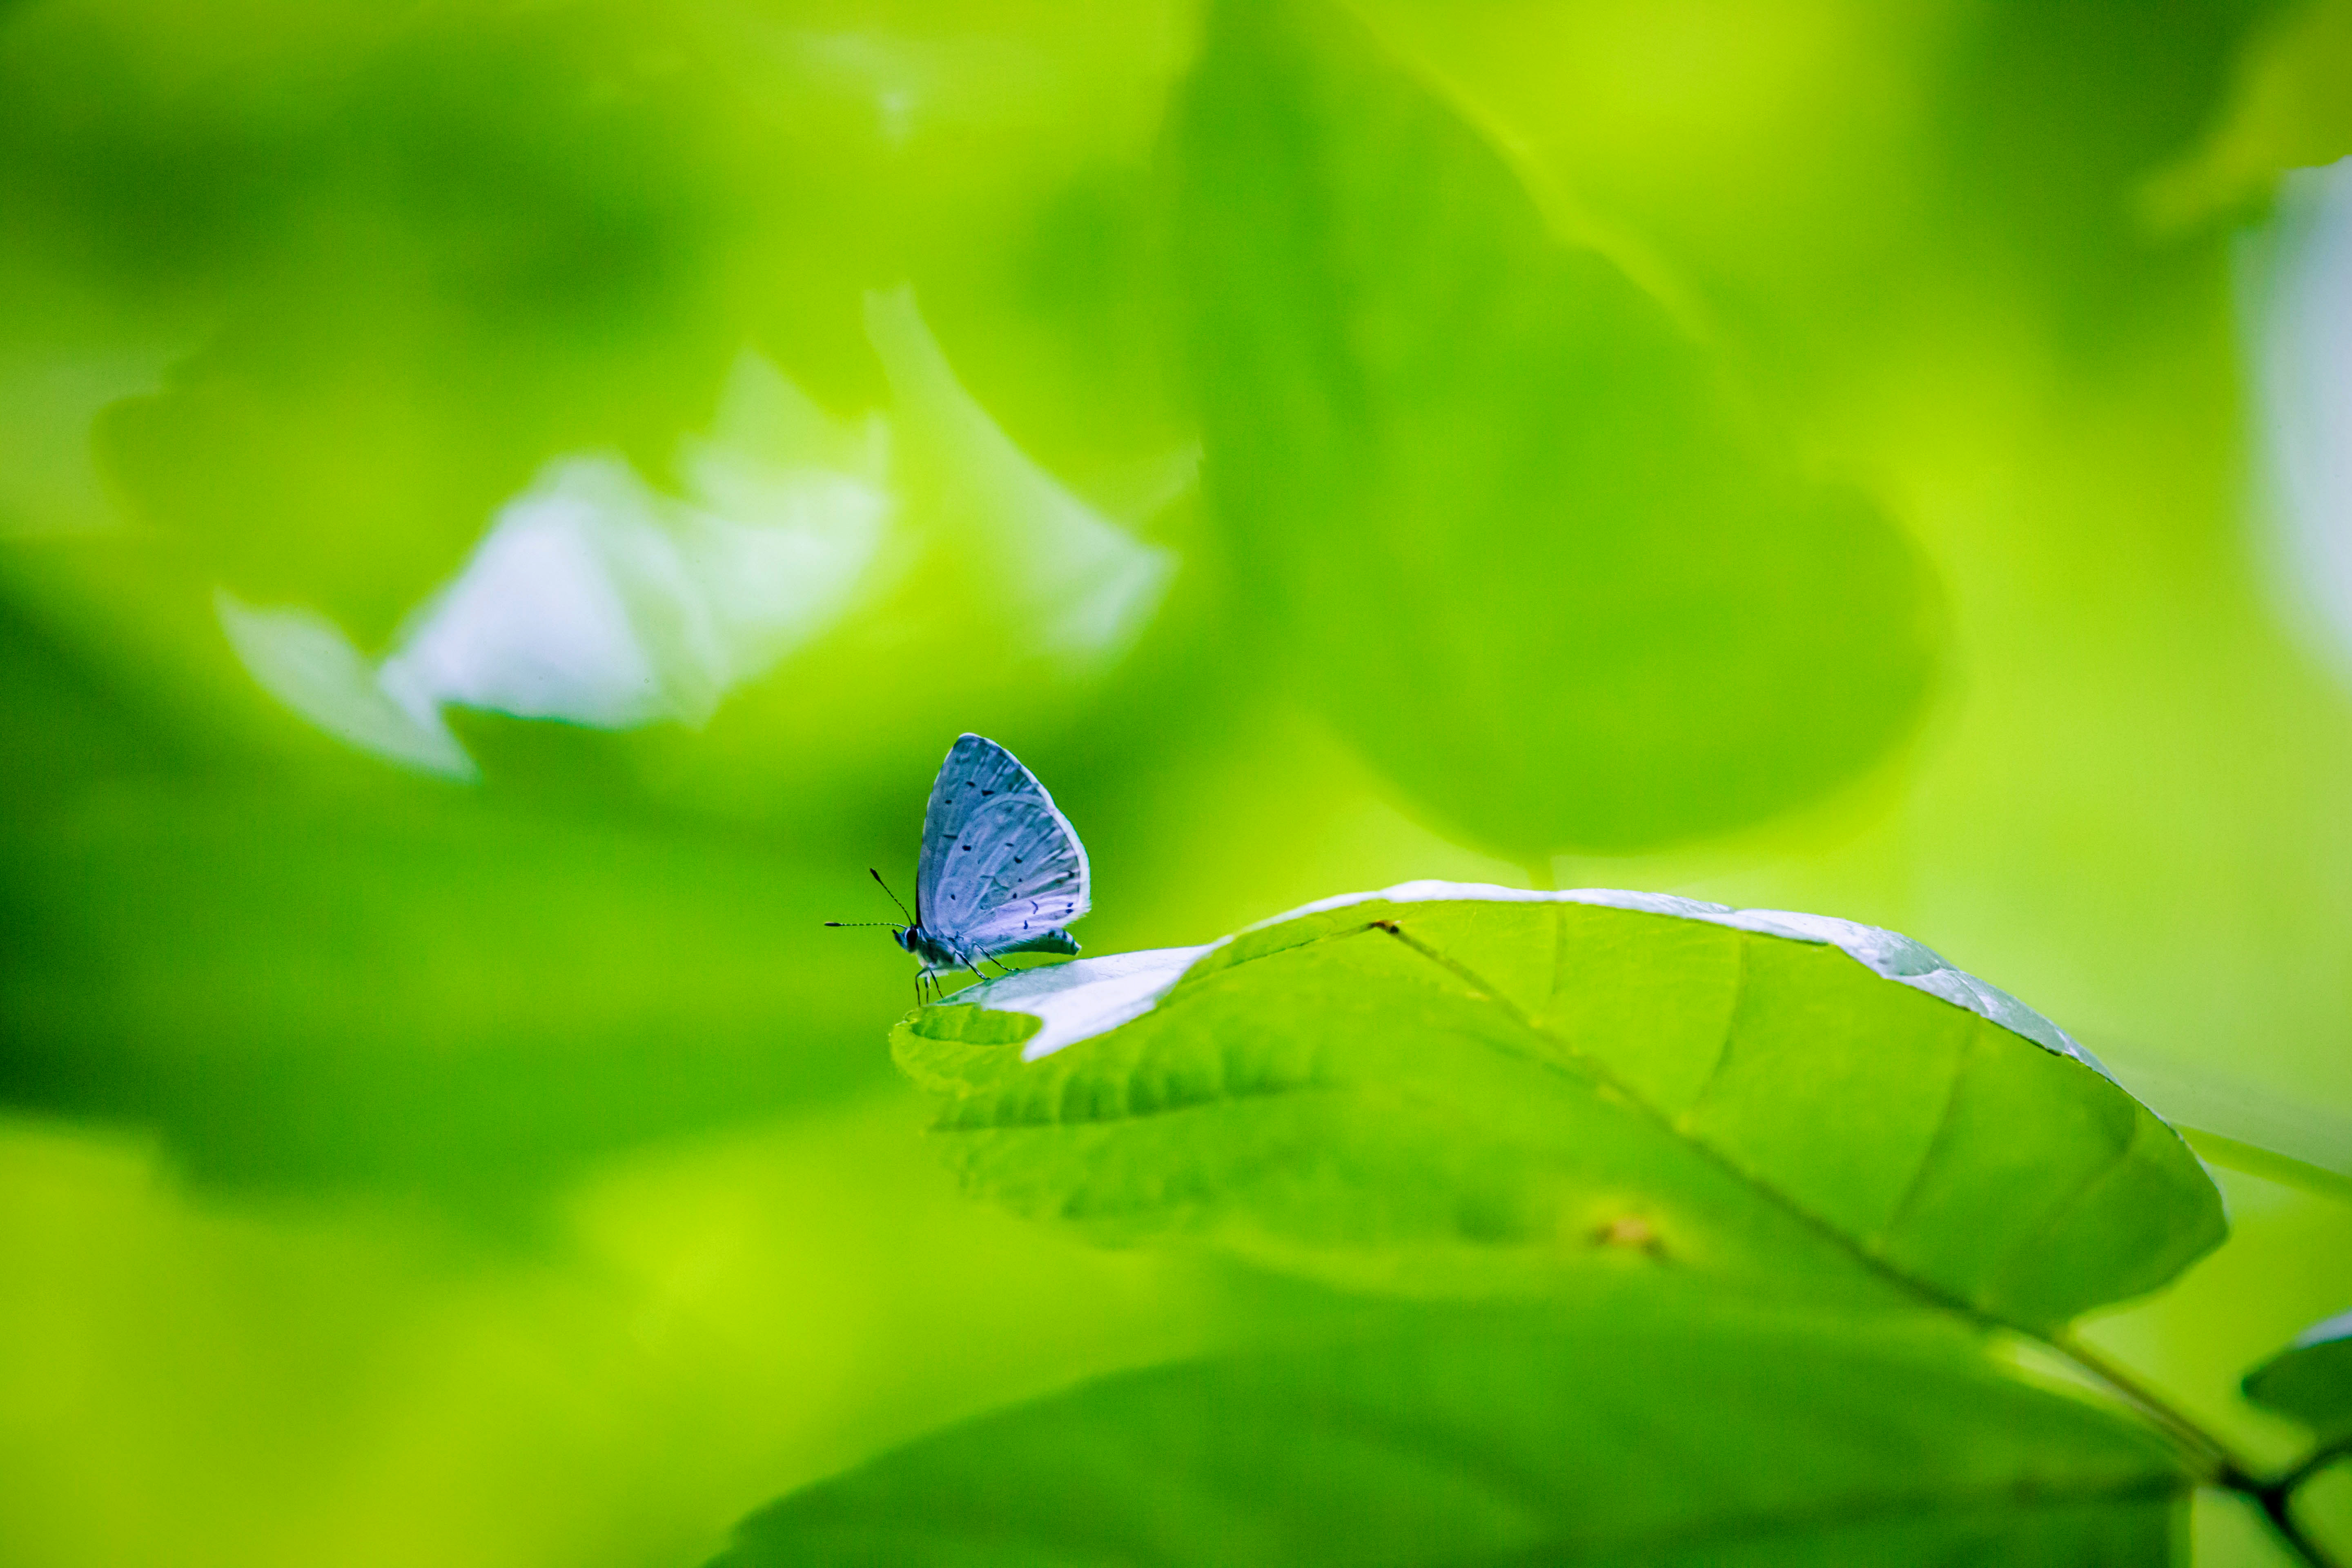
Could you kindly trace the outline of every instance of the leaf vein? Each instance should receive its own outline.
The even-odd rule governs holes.
[[[1707,1075],[1691,1097],[1676,1121],[1677,1129],[1686,1127],[1718,1084],[1729,1062],[1738,1028],[1738,1023],[1750,981],[1749,954],[1754,939],[1741,932],[1735,947],[1738,956],[1729,1006],[1726,1013],[1717,1056]]]
[[[2126,1165],[2139,1145],[2148,1122],[2136,1117],[2130,1134],[2122,1140],[2110,1157],[2082,1181],[2030,1231],[2017,1239],[2002,1255],[1998,1264],[1989,1273],[1982,1295],[1989,1300],[1998,1300],[2020,1264],[2031,1256],[2049,1235],[2086,1200]]]
[[[1903,1191],[1885,1221],[1871,1239],[1874,1246],[1881,1246],[1891,1237],[1925,1191],[1928,1176],[1949,1144],[1957,1126],[1961,1085],[1980,1037],[1977,1030],[1969,1029],[1949,1071],[1943,1104],[1934,1129]]]
[[[1420,941],[1394,922],[1383,922],[1379,928],[1471,986],[1528,1029],[1574,1058],[1575,1066],[1597,1084],[1647,1118],[1664,1132],[1706,1158],[1733,1178],[1849,1256],[1872,1273],[1930,1304],[1984,1326],[2021,1327],[1882,1258],[1862,1242],[1706,1140],[1693,1134],[1616,1076],[1606,1065],[1571,1044],[1542,1033],[1524,1011],[1464,963]],[[1567,1073],[1570,1064],[1540,1051],[1518,1053],[1551,1070]]]

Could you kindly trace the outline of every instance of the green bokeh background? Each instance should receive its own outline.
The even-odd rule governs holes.
[[[1280,1291],[1190,1255],[1100,1251],[959,1197],[886,1053],[909,965],[882,935],[819,926],[886,914],[864,868],[908,876],[929,773],[959,730],[995,735],[1046,779],[1092,854],[1091,952],[1205,941],[1310,898],[1418,877],[1661,889],[1893,926],[2050,1013],[2175,1121],[2302,1163],[2223,1172],[2234,1237],[2166,1294],[2094,1322],[2089,1337],[2263,1458],[2285,1458],[2294,1432],[2236,1398],[2237,1373],[2352,1295],[2352,687],[2284,609],[2266,552],[2236,261],[2285,171],[2352,153],[2352,5],[1967,0],[1362,5],[1331,21],[1348,63],[1271,126],[1217,112],[1213,17],[1184,4],[199,5],[16,0],[0,26],[0,1515],[6,1563],[688,1563],[759,1502],[969,1413],[1221,1342]],[[842,422],[887,416],[906,570],[693,724],[604,729],[452,710],[478,780],[432,778],[346,746],[274,700],[232,651],[215,598],[311,608],[376,656],[551,459],[608,451],[664,488],[748,348]],[[1154,613],[1103,658],[1040,656],[996,545],[1034,523],[1041,480],[1175,563]],[[1326,244],[1373,205],[1310,211],[1282,184],[1400,91],[1396,156],[1332,184],[1397,202],[1435,189],[1516,293],[1507,338],[1410,339],[1434,309],[1389,229]],[[1377,361],[1353,435],[1303,428],[1307,394],[1248,401],[1328,340]],[[1762,535],[1803,510],[1744,489],[1847,508],[1747,638],[1697,610],[1747,614]],[[1551,356],[1554,247],[1624,341],[1674,345],[1563,378]],[[867,296],[906,285],[965,401],[882,351]],[[2203,1561],[2267,1563],[2259,1531],[2222,1502],[2198,1515]],[[1660,508],[1626,473],[1687,477],[1753,511]],[[1550,435],[1628,408],[1670,410],[1582,447]],[[1307,254],[1363,289],[1295,289]],[[1392,486],[1358,458],[1415,450]]]

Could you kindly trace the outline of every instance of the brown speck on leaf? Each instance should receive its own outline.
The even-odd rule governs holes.
[[[1629,1214],[1612,1219],[1592,1233],[1591,1239],[1595,1245],[1644,1251],[1654,1257],[1662,1257],[1664,1249],[1663,1240],[1654,1226],[1643,1216]]]
[[[1392,935],[1401,935],[1401,929],[1395,921],[1385,920],[1375,920],[1370,922],[1371,928],[1380,930]]]

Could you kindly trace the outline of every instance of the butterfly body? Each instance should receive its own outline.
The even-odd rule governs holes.
[[[900,946],[922,962],[924,977],[1020,952],[1076,953],[1079,946],[1065,928],[1090,908],[1089,873],[1084,847],[1041,783],[1003,746],[969,732],[956,741],[937,775],[925,813],[913,922],[893,931]]]
[[[982,960],[1009,953],[1030,952],[1074,954],[1080,951],[1078,942],[1066,931],[1054,929],[1025,941],[985,951],[953,947],[918,925],[896,929],[894,936],[901,947],[920,960],[928,972],[965,968]]]

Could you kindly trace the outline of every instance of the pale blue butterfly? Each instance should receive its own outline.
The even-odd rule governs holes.
[[[898,944],[923,962],[918,989],[944,971],[966,967],[980,975],[979,963],[1019,952],[1076,953],[1080,947],[1064,928],[1087,913],[1091,904],[1087,855],[1075,831],[1036,777],[1005,749],[982,736],[965,732],[951,747],[932,786],[922,829],[914,910],[905,927],[892,927]]]

